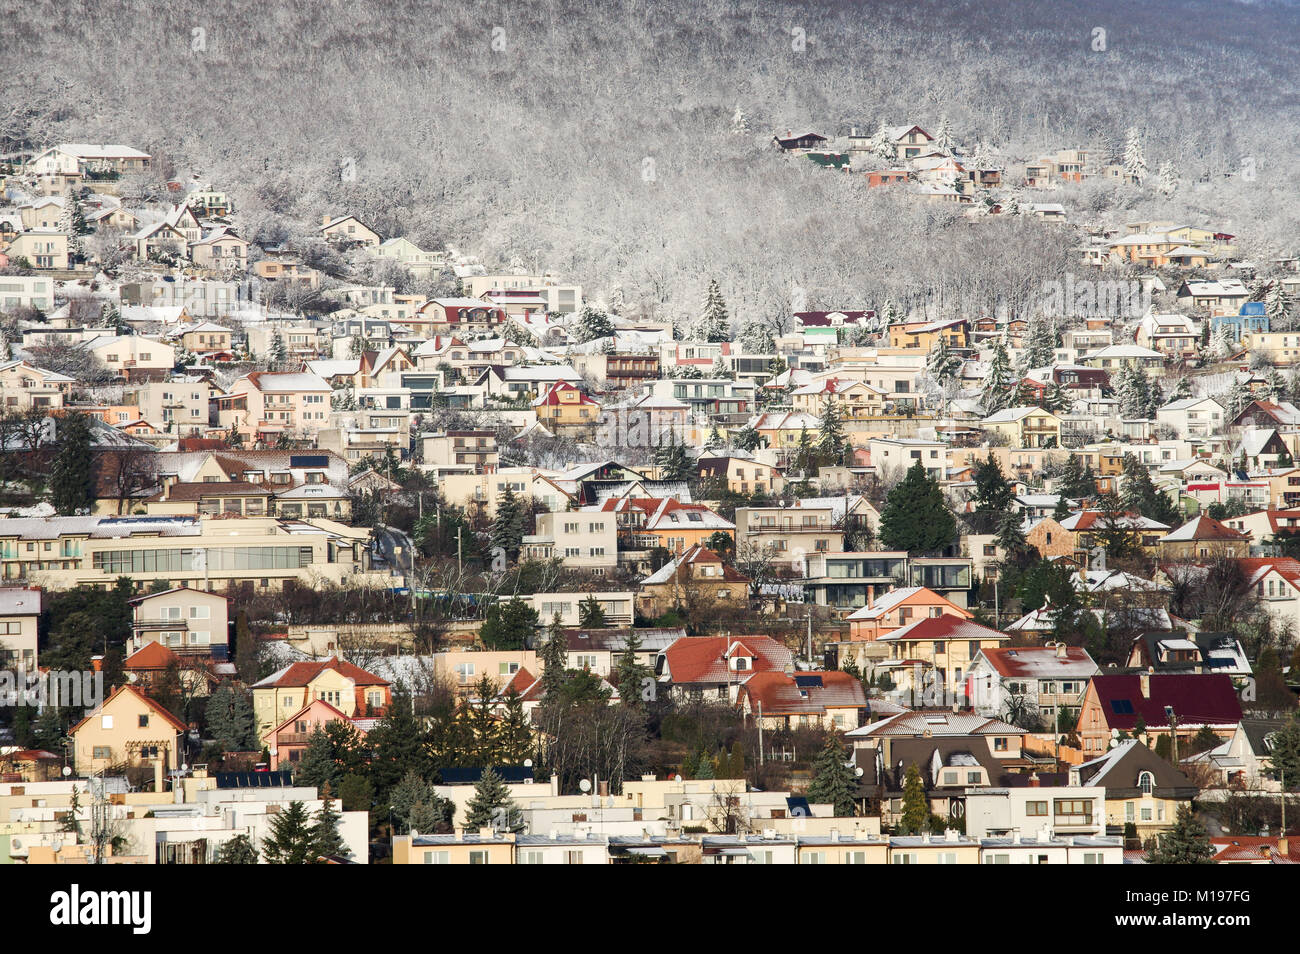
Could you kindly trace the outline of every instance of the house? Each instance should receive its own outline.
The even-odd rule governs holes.
[[[1105,792],[1105,817],[1108,830],[1122,831],[1128,825],[1134,825],[1139,839],[1143,840],[1173,826],[1179,807],[1189,806],[1200,791],[1186,775],[1137,739],[1127,739],[1114,745],[1105,754],[1070,769],[1070,784],[1104,788]]]
[[[62,143],[42,151],[27,162],[27,171],[41,178],[62,177],[64,185],[80,184],[81,177],[95,178],[113,177],[145,170],[150,166],[151,154],[119,144]]]
[[[1104,534],[1112,532],[1124,534],[1130,544],[1152,553],[1157,549],[1160,539],[1170,530],[1168,526],[1135,513],[1123,512],[1109,515],[1103,511],[1084,509],[1058,522],[1061,529],[1072,535],[1074,552],[1090,551],[1101,544]]]
[[[1276,733],[1284,728],[1286,722],[1276,719],[1242,719],[1231,738],[1217,747],[1182,760],[1182,765],[1190,768],[1204,765],[1214,772],[1216,780],[1221,787],[1266,788],[1280,787],[1280,783],[1265,777],[1272,767],[1272,754]]]
[[[713,480],[725,482],[726,488],[732,492],[746,495],[753,494],[780,494],[786,482],[780,470],[772,465],[748,458],[734,456],[716,456],[702,455],[696,462],[701,480]]]
[[[354,216],[350,215],[335,217],[324,215],[318,233],[328,243],[346,246],[378,247],[382,241],[379,235]]]
[[[67,269],[69,265],[69,247],[67,234],[61,231],[52,229],[32,229],[15,234],[3,249],[3,253],[10,263],[20,264],[23,259],[34,269],[43,270]]]
[[[920,156],[931,148],[929,144],[934,142],[934,137],[920,127],[915,125],[910,126],[901,125],[885,127],[882,131],[885,139],[893,148],[896,160],[909,160]]]
[[[1099,672],[1099,668],[1085,648],[1057,643],[1053,645],[1017,647],[996,647],[982,650],[971,663],[967,672],[976,711],[981,715],[1007,717],[1012,711],[1027,711],[1045,714],[1049,724],[1055,721],[1058,710],[1064,710],[1071,718],[1078,713],[1089,680]]]
[[[1027,842],[1048,845],[1055,839],[1094,838],[1106,835],[1104,790],[1090,785],[1035,785],[1036,778],[1031,777],[1031,785],[1023,786],[968,790],[965,800],[966,834],[979,839],[1024,836]]]
[[[128,601],[132,608],[132,648],[138,650],[150,642],[158,642],[179,655],[200,655],[222,660],[228,659],[229,597],[183,586],[141,596]]]
[[[1157,351],[1135,345],[1113,345],[1080,357],[1079,362],[1087,366],[1113,372],[1122,367],[1143,369],[1151,376],[1162,376],[1164,372],[1164,355]]]
[[[950,615],[962,620],[971,620],[974,614],[925,586],[910,586],[892,590],[868,601],[868,604],[845,617],[850,626],[850,641],[876,640],[893,631],[927,618]]]
[[[1175,294],[1181,305],[1212,316],[1234,315],[1240,313],[1242,307],[1250,297],[1250,291],[1240,280],[1225,279],[1214,281],[1192,280],[1183,281]]]
[[[335,656],[325,661],[315,662],[296,662],[273,673],[251,686],[259,735],[264,735],[317,699],[327,702],[349,719],[356,717],[381,717],[391,702],[391,683]]]
[[[35,409],[49,411],[56,410],[63,407],[75,379],[67,375],[36,367],[23,360],[14,361],[0,360],[0,396],[3,406],[3,412],[11,414]]]
[[[944,705],[951,698],[968,698],[971,690],[970,669],[981,652],[999,648],[1009,639],[1005,634],[955,614],[946,612],[921,618],[875,637],[875,644],[889,647],[888,658],[871,663],[868,658],[859,659],[860,668],[878,675],[887,675],[897,691],[911,694],[914,701],[920,699],[922,704]],[[932,702],[923,698],[927,689],[943,695]],[[840,646],[847,652],[864,648],[851,642]]]
[[[1293,836],[1252,836],[1236,835],[1210,838],[1211,845],[1216,851],[1211,861],[1215,864],[1300,864],[1300,841]]]
[[[1135,342],[1139,346],[1160,352],[1172,358],[1191,360],[1198,356],[1201,333],[1198,325],[1186,316],[1178,314],[1158,314],[1153,311],[1145,315],[1138,324],[1135,334]]]
[[[1181,399],[1169,402],[1157,410],[1156,419],[1157,425],[1170,428],[1179,439],[1209,438],[1220,434],[1223,429],[1225,409],[1221,403],[1212,398],[1206,397]]]
[[[1023,406],[1003,409],[983,419],[980,426],[986,431],[1001,435],[1014,447],[1033,448],[1060,447],[1061,421],[1058,415],[1039,407]]]
[[[828,500],[795,499],[794,506],[737,507],[735,511],[736,540],[741,543],[753,544],[760,550],[772,552],[774,562],[800,571],[805,554],[843,551],[843,510]]]
[[[748,723],[761,724],[768,730],[810,727],[828,728],[840,731],[856,728],[865,723],[869,704],[861,680],[845,672],[833,670],[821,672],[799,672],[792,674],[775,671],[756,672],[740,686],[736,700]]]
[[[231,355],[232,330],[212,322],[203,321],[187,328],[181,334],[181,345],[187,351],[199,356],[212,355]]]
[[[621,549],[636,550],[663,548],[674,554],[681,554],[691,547],[707,544],[714,535],[720,533],[734,541],[735,525],[702,504],[683,503],[671,498],[662,499],[621,497],[609,497],[599,508],[601,512],[615,514]]]
[[[943,441],[914,438],[897,438],[873,437],[868,440],[867,445],[870,462],[879,475],[900,475],[920,461],[927,475],[937,480],[944,479],[948,456],[948,445]]]
[[[1238,679],[1249,677],[1252,671],[1240,641],[1230,633],[1197,632],[1186,634],[1179,632],[1148,632],[1135,635],[1126,664],[1128,668],[1157,673],[1222,673]]]
[[[725,563],[716,551],[694,544],[682,554],[673,558],[641,582],[636,599],[638,614],[653,620],[679,606],[692,610],[702,610],[712,607],[746,608],[749,604],[750,579]]]
[[[302,372],[249,372],[235,381],[227,393],[217,398],[217,420],[222,429],[240,434],[247,442],[274,442],[281,437],[310,439],[329,422],[331,390],[327,382],[316,375]]]
[[[576,386],[564,381],[559,381],[552,384],[545,393],[534,400],[532,406],[540,423],[557,436],[583,437],[593,435],[601,416],[600,404],[585,394]]]
[[[124,766],[155,765],[155,776],[179,767],[180,736],[187,728],[183,722],[144,693],[130,685],[117,687],[100,705],[70,729],[75,769],[79,775],[86,776]]]
[[[403,319],[402,323],[416,333],[429,339],[437,335],[462,336],[494,336],[500,333],[507,319],[506,310],[482,299],[460,297],[430,300],[417,307],[412,315]]]
[[[20,669],[34,673],[38,666],[38,625],[43,609],[43,594],[41,589],[36,587],[0,587],[0,669]]]
[[[602,575],[616,566],[618,561],[618,541],[616,515],[608,512],[586,510],[567,512],[549,512],[536,514],[534,532],[523,537],[522,550],[524,559],[561,559],[565,566]]]
[[[639,646],[634,655],[639,664],[653,670],[657,655],[678,639],[686,637],[685,630],[680,628],[656,628],[604,627],[598,628],[572,627],[562,629],[567,645],[566,668],[591,672],[604,678],[613,678],[634,637]],[[560,596],[568,596],[574,605],[580,606],[585,594],[551,594],[541,602],[543,609],[551,608]],[[542,622],[547,625],[553,617],[539,613]]]
[[[172,346],[159,340],[141,335],[103,336],[90,339],[82,347],[102,362],[117,377],[126,382],[164,379],[176,365],[176,352]]]
[[[766,672],[784,673],[793,668],[793,655],[785,645],[769,636],[741,636],[687,637],[676,640],[656,656],[655,675],[659,682],[669,687],[673,696],[680,701],[714,699],[736,704],[741,686],[755,673]]]
[[[1204,558],[1221,556],[1244,557],[1248,555],[1250,544],[1249,535],[1230,528],[1221,522],[1202,513],[1161,537],[1158,542],[1159,558],[1164,561],[1192,558]]]
[[[791,398],[795,412],[821,417],[829,403],[833,402],[842,420],[854,421],[881,416],[884,412],[884,393],[860,381],[832,376],[815,381],[791,391]]]
[[[356,730],[362,739],[377,720],[373,717],[357,718],[347,716],[338,708],[323,698],[313,698],[303,707],[289,716],[281,723],[261,735],[264,746],[270,753],[270,770],[274,772],[286,768],[295,769],[309,745],[312,734],[335,722],[346,723]]]
[[[489,827],[475,832],[458,832],[454,834],[423,834],[395,835],[392,839],[393,856],[391,861],[395,865],[424,864],[460,865],[475,864],[511,865],[515,863],[516,835],[512,832],[494,832]]]
[[[242,273],[247,270],[250,243],[226,227],[221,227],[189,245],[189,256],[195,267],[218,271],[231,271]]]
[[[806,152],[820,147],[821,144],[827,142],[827,138],[813,132],[807,132],[796,135],[791,131],[787,131],[784,136],[774,135],[772,142],[778,149],[784,152]]]
[[[1225,740],[1231,737],[1241,719],[1241,707],[1232,678],[1225,674],[1144,674],[1096,675],[1090,683],[1081,706],[1076,730],[1086,755],[1096,755],[1106,750],[1112,738],[1112,730],[1123,732],[1141,731],[1154,736],[1176,734],[1180,742],[1189,742],[1202,727],[1208,727]]]

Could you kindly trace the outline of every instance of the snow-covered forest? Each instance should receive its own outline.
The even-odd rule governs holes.
[[[1284,238],[1300,212],[1291,187],[1300,123],[1294,39],[1300,35],[1300,11],[1294,4],[1099,0],[1081,3],[960,2],[772,3],[756,0],[669,2],[546,0],[526,5],[328,0],[279,3],[110,0],[89,6],[12,0],[3,4],[4,46],[25,64],[0,78],[0,151],[71,141],[132,143],[181,175],[198,172],[234,193],[245,235],[259,244],[308,235],[324,213],[355,212],[386,236],[405,234],[426,248],[445,243],[496,267],[543,268],[672,316],[695,312],[710,278],[717,278],[736,319],[787,316],[795,286],[806,291],[806,307],[872,307],[888,299],[935,314],[1026,303],[1071,265],[1069,234],[1023,218],[971,221],[949,210],[866,189],[862,179],[783,159],[769,146],[773,133],[812,130],[832,137],[902,122],[934,127],[946,116],[957,143],[1009,162],[1072,146],[1122,152],[1126,129],[1139,128],[1150,168],[1172,168],[1182,186],[1168,196],[1156,186],[1093,182],[1051,193],[1080,221],[1115,222],[1149,217],[1212,224],[1240,235],[1243,251],[1262,260],[1296,252]],[[1256,175],[1239,175],[1247,157]]]

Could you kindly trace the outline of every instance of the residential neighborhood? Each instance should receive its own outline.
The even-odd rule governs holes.
[[[793,257],[823,242],[821,268],[774,277],[758,257],[741,269],[720,252],[660,275],[671,240],[628,212],[645,245],[631,254],[583,211],[583,195],[534,202],[531,217],[569,221],[572,247],[539,238],[477,187],[406,190],[386,118],[355,157],[298,156],[326,186],[271,171],[285,156],[230,138],[242,161],[202,161],[178,136],[99,120],[0,131],[0,865],[1047,864],[1296,864],[1300,845],[1300,247],[1215,173],[1198,178],[1167,130],[1141,122],[1041,123],[1031,138],[948,93],[839,108],[724,108],[724,146],[700,145],[737,180],[762,180]],[[476,140],[449,139],[432,100],[420,122],[430,168],[473,145],[484,164],[533,161],[491,139],[522,119],[487,95]],[[685,159],[664,149],[608,190],[655,189],[653,203],[694,202],[706,231],[729,199],[678,179]],[[862,202],[951,249],[940,275],[911,239],[883,243],[837,213]],[[849,260],[903,280],[841,285],[833,273]],[[512,22],[492,56],[527,41],[535,65],[554,54]],[[655,107],[684,114],[705,108],[683,91]],[[609,253],[589,255],[588,227]]]

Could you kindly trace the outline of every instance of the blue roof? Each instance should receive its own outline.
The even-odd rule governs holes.
[[[1266,316],[1265,303],[1261,301],[1259,302],[1247,302],[1242,305],[1239,314],[1243,316]]]

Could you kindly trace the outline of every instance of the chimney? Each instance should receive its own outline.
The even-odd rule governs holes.
[[[326,225],[332,220],[332,216],[328,214],[324,214],[322,217],[322,226]]]
[[[1056,644],[1056,652],[1057,658],[1063,659],[1067,658],[1068,652],[1067,644],[1062,641],[1058,641]]]
[[[873,608],[874,600],[874,584],[869,584],[867,591],[867,608],[869,609]]]
[[[830,831],[830,841],[833,843],[838,843],[839,839],[839,830],[836,828],[832,828]]]
[[[1036,771],[1030,774],[1028,782],[1028,787],[1035,788],[1041,787],[1041,781]]]
[[[455,838],[456,842],[463,842],[464,831],[461,829],[457,829],[455,833]]]
[[[157,758],[154,763],[154,775],[155,793],[161,793],[164,791],[163,772],[163,767],[162,758]]]
[[[1143,699],[1150,699],[1150,674],[1151,670],[1149,667],[1148,672],[1140,673],[1140,688]]]

